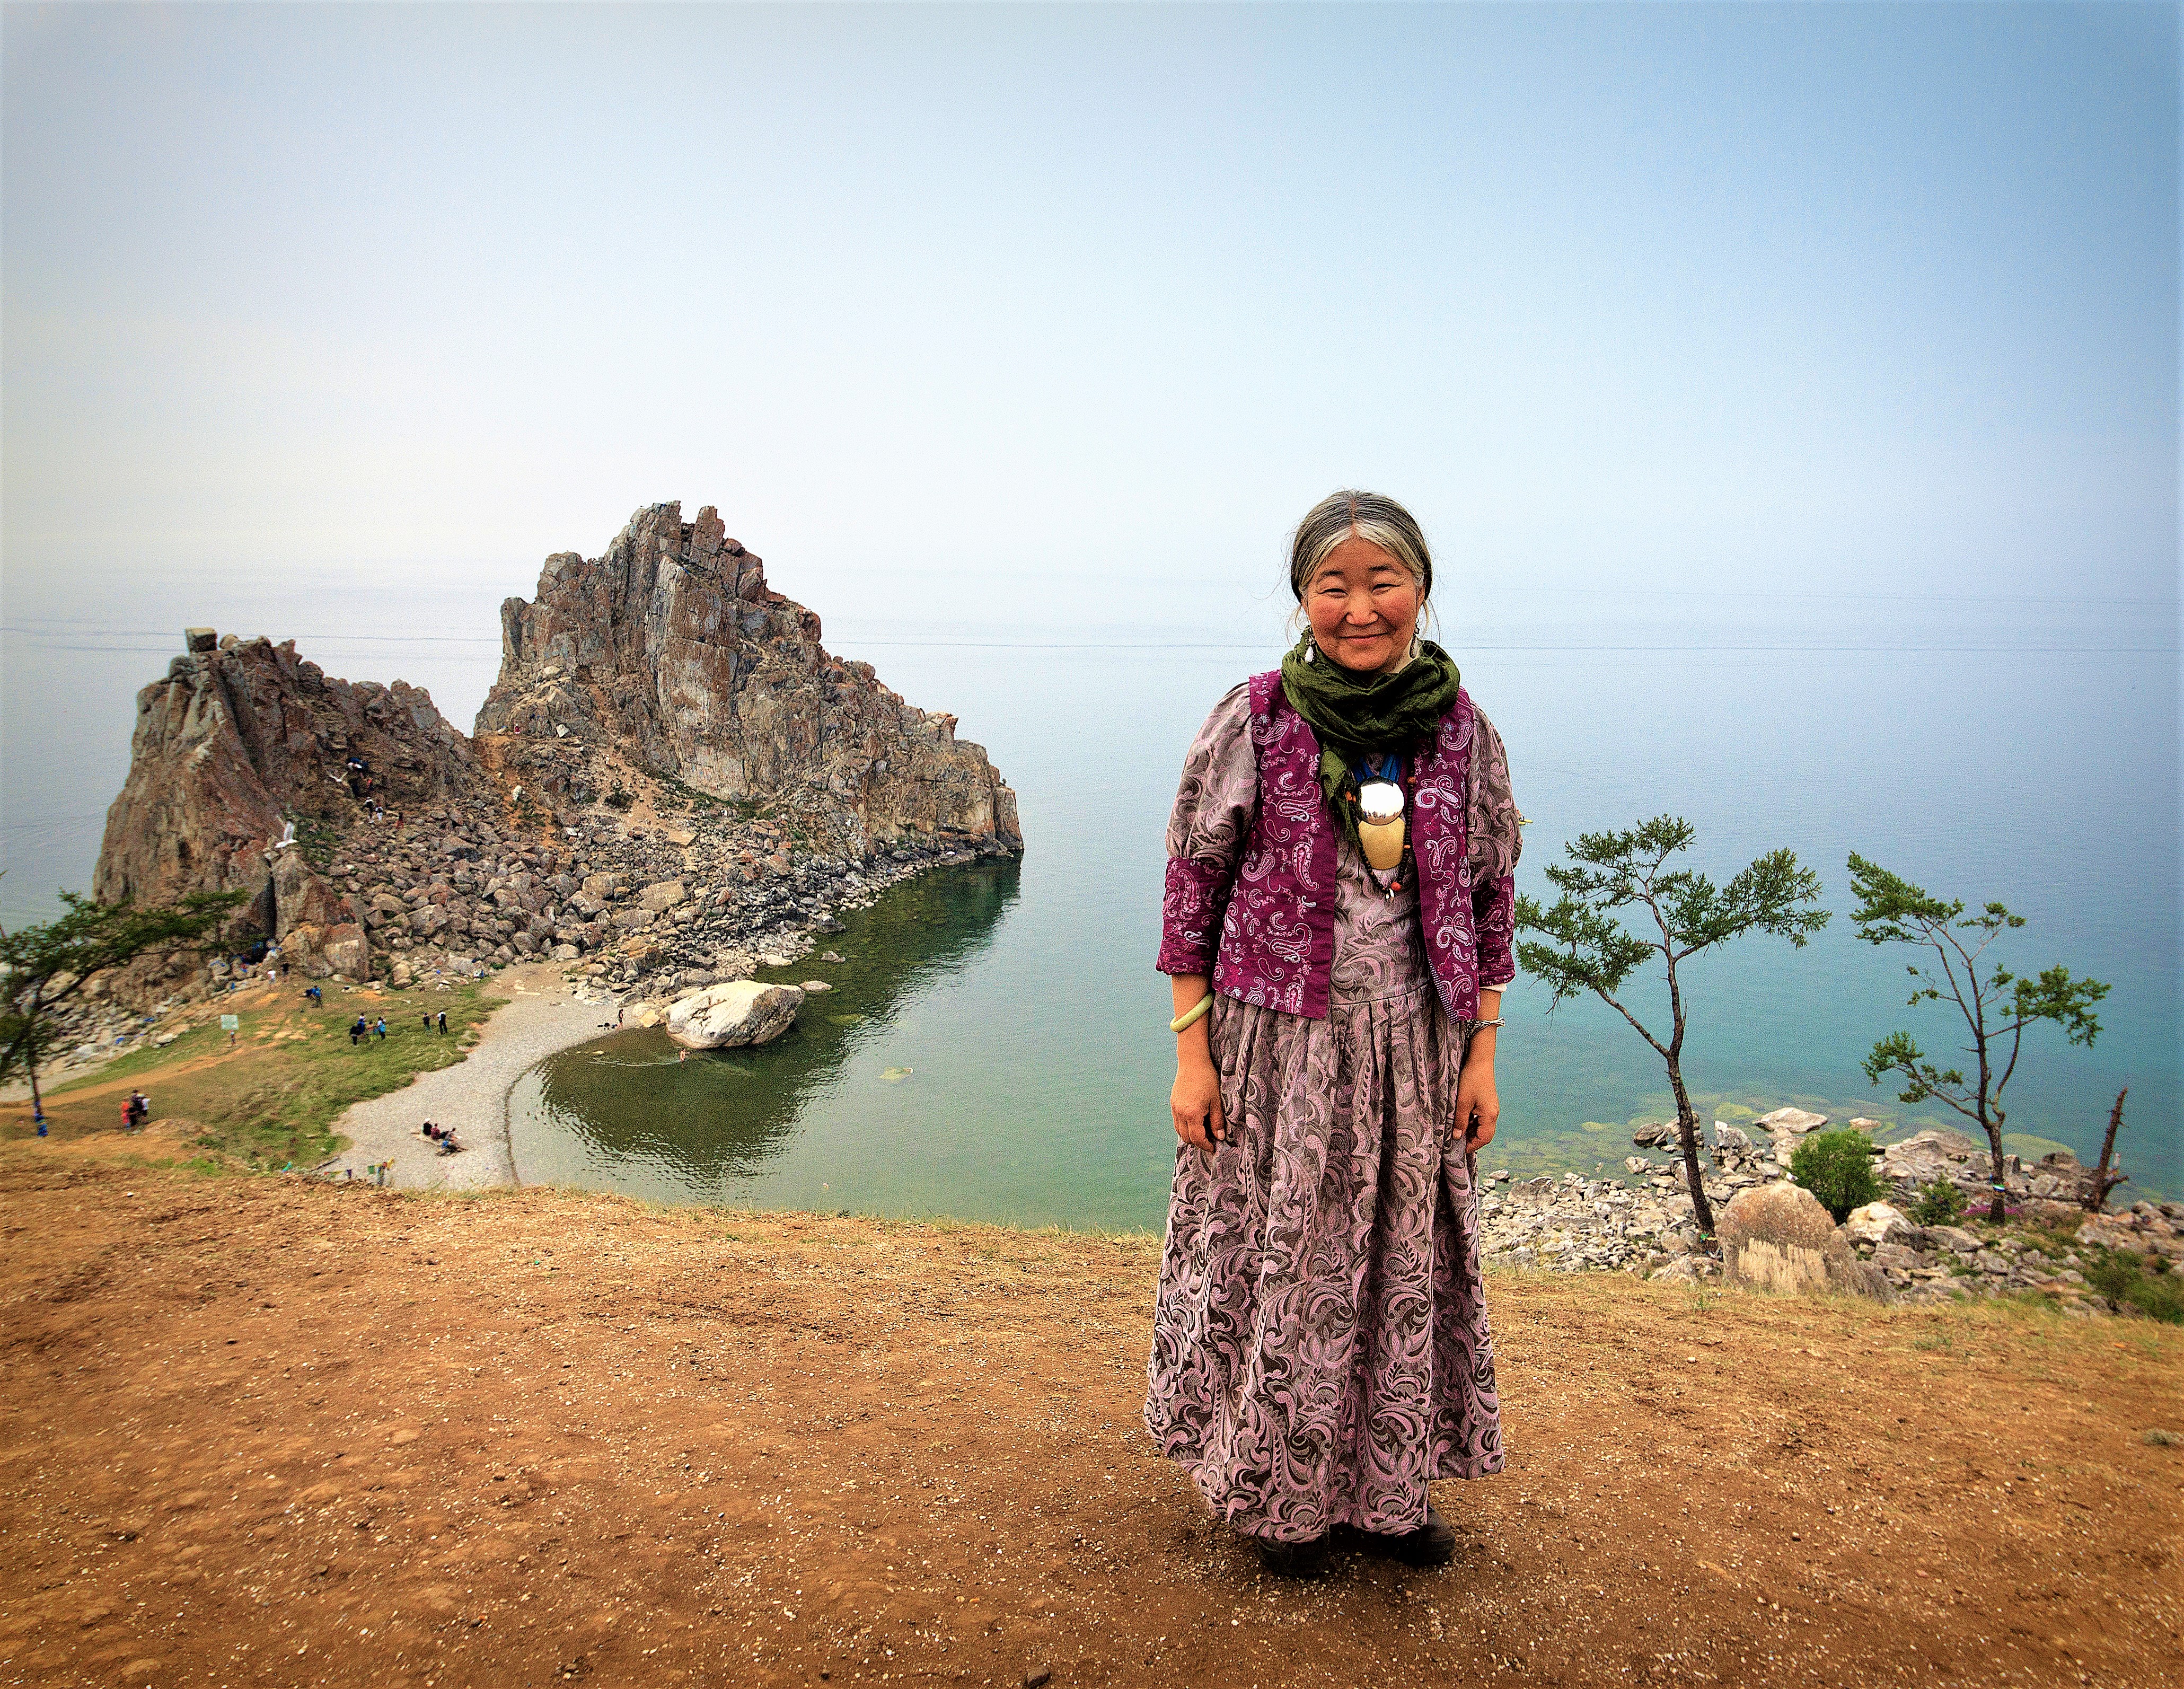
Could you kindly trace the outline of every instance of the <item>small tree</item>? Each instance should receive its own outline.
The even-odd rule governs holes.
[[[1791,1156],[1790,1171],[1795,1179],[1829,1211],[1839,1224],[1853,1211],[1879,1200],[1886,1192],[1873,1166],[1876,1149],[1863,1134],[1852,1128],[1812,1134],[1802,1141]]]
[[[1990,1221],[2005,1221],[2002,1095],[2016,1067],[2025,1029],[2042,1021],[2061,1026],[2070,1042],[2091,1046],[2100,1028],[2092,1007],[2109,993],[2109,984],[2088,978],[2075,979],[2059,965],[2032,978],[2020,978],[1997,962],[1982,978],[1985,953],[2003,933],[2026,924],[1997,901],[1970,916],[1961,900],[1942,900],[1853,852],[1847,862],[1857,905],[1851,917],[1860,938],[1876,945],[1903,942],[1932,951],[1934,962],[1909,963],[1907,970],[1917,982],[1908,1005],[1948,999],[1959,1008],[1972,1041],[1962,1048],[1976,1063],[1973,1077],[1930,1061],[1908,1033],[1894,1031],[1878,1041],[1863,1065],[1872,1084],[1893,1073],[1906,1082],[1899,1100],[1910,1104],[1932,1097],[1981,1127],[1990,1148]]]
[[[1783,936],[1800,948],[1830,917],[1814,905],[1820,883],[1786,848],[1770,852],[1739,871],[1724,887],[1691,869],[1668,867],[1669,858],[1691,846],[1696,829],[1680,817],[1660,816],[1625,831],[1584,834],[1566,847],[1571,863],[1548,866],[1546,877],[1562,895],[1551,909],[1519,896],[1515,921],[1519,930],[1542,935],[1518,946],[1521,966],[1550,987],[1553,1004],[1589,991],[1616,1010],[1664,1061],[1678,1111],[1679,1136],[1697,1224],[1711,1237],[1715,1222],[1702,1184],[1696,1112],[1689,1100],[1680,1067],[1688,1023],[1679,967],[1688,958],[1755,930]],[[1665,1040],[1644,1024],[1618,995],[1635,969],[1658,957],[1665,964],[1670,1021]],[[1641,911],[1639,934],[1630,931],[1619,918],[1624,911]]]
[[[1923,1227],[1953,1225],[1963,1218],[1968,1206],[1963,1193],[1947,1179],[1931,1181],[1921,1188],[1910,1209],[1909,1217],[1915,1224]]]
[[[106,905],[65,890],[60,894],[65,911],[53,922],[0,934],[0,1080],[25,1071],[31,1082],[35,1117],[43,1118],[37,1072],[54,1029],[54,1013],[96,973],[126,964],[150,950],[197,945],[248,896],[243,892],[189,894],[175,905],[142,910],[130,903]]]

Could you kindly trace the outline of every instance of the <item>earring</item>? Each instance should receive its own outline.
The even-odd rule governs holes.
[[[1414,626],[1413,636],[1410,649],[1409,657],[1414,661],[1422,655],[1422,640]]]
[[[1316,641],[1308,641],[1302,660],[1306,664],[1310,665],[1315,661],[1317,651]]]

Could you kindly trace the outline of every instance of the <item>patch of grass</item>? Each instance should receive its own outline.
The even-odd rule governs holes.
[[[2184,1276],[2172,1271],[2165,1258],[2152,1253],[2142,1255],[2130,1251],[2098,1249],[2084,1251],[2086,1262],[2081,1270],[2089,1285],[2114,1303],[2165,1324],[2184,1325]]]
[[[483,1022],[501,1001],[473,984],[425,996],[396,993],[336,994],[320,1006],[284,989],[271,1001],[257,993],[210,1006],[213,1012],[235,1012],[242,1022],[232,1049],[214,1020],[188,1033],[164,1049],[137,1051],[47,1095],[53,1135],[66,1138],[112,1132],[118,1126],[120,1101],[132,1085],[150,1095],[155,1121],[192,1124],[190,1169],[267,1171],[313,1166],[342,1147],[332,1124],[349,1105],[398,1089],[417,1074],[452,1065],[476,1042]],[[386,1017],[388,1036],[352,1047],[347,1028],[360,1012],[370,1022]],[[448,1015],[448,1034],[425,1030],[417,1017],[427,1009]],[[26,1109],[6,1121],[5,1136],[22,1137],[31,1130]]]

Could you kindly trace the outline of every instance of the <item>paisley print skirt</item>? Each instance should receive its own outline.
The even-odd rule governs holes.
[[[1447,1019],[1429,981],[1401,995],[1335,1006],[1318,1021],[1217,997],[1210,1016],[1228,1138],[1212,1154],[1178,1146],[1156,1306],[1145,1419],[1159,1447],[1188,1469],[1217,1515],[1244,1534],[1284,1541],[1311,1541],[1338,1524],[1398,1533],[1424,1523],[1429,1480],[1490,1475],[1503,1469],[1493,1357],[1480,1277],[1478,1203],[1461,1142],[1450,1135],[1466,1029]]]

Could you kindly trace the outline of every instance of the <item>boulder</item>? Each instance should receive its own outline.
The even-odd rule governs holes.
[[[1906,1242],[1915,1229],[1903,1213],[1886,1201],[1875,1201],[1851,1212],[1844,1228],[1852,1243],[1864,1243],[1875,1246]]]
[[[1947,1129],[1927,1129],[1883,1150],[1879,1168],[1885,1179],[1922,1184],[1952,1177],[1967,1170],[1974,1157],[1977,1157],[1980,1173],[1984,1176],[1987,1157],[1983,1147],[1964,1134]]]
[[[366,980],[371,976],[369,942],[362,925],[348,923],[328,929],[319,948],[331,974],[358,981]]]
[[[1749,1155],[1752,1150],[1752,1141],[1747,1134],[1739,1128],[1718,1120],[1713,1123],[1716,1149],[1719,1152],[1741,1156]]]
[[[1677,1123],[1671,1122],[1643,1123],[1632,1129],[1632,1141],[1635,1146],[1669,1149],[1680,1147],[1680,1141]]]
[[[640,895],[638,901],[644,908],[655,914],[662,913],[682,903],[686,896],[684,884],[679,880],[658,883],[646,887]]]
[[[1791,1107],[1783,1107],[1760,1117],[1753,1123],[1754,1128],[1769,1134],[1774,1159],[1786,1165],[1805,1135],[1826,1124],[1828,1117]]]
[[[1728,1277],[1760,1289],[1785,1293],[1838,1290],[1886,1300],[1891,1294],[1882,1276],[1857,1259],[1826,1210],[1803,1188],[1783,1182],[1747,1189],[1734,1197],[1721,1213],[1717,1232]]]
[[[666,1021],[669,1035],[679,1044],[698,1050],[766,1044],[783,1034],[793,1024],[805,995],[798,987],[744,980],[705,989],[674,1004]]]

